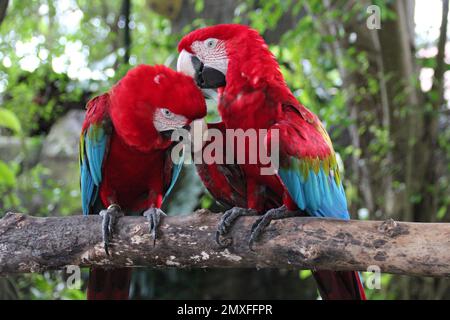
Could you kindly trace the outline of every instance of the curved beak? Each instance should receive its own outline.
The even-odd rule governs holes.
[[[205,64],[196,56],[191,54],[185,50],[182,50],[178,58],[177,65],[177,71],[181,72],[187,75],[192,77],[196,82],[197,86],[203,89],[213,89],[225,86],[226,83],[225,76],[222,72]]]

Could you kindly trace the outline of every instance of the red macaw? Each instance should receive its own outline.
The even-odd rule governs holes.
[[[91,100],[88,104],[80,139],[80,176],[83,214],[87,215],[100,213],[104,219],[102,228],[105,251],[109,255],[109,243],[115,222],[124,213],[144,212],[149,221],[151,235],[155,241],[157,227],[164,213],[160,208],[164,198],[171,190],[179,174],[182,164],[174,164],[170,158],[171,150],[174,144],[170,137],[173,131],[190,125],[191,121],[206,116],[206,105],[201,92],[190,77],[174,71],[164,66],[154,66],[140,65],[131,70],[108,92]],[[131,274],[131,269],[127,268],[106,270],[93,267],[90,271],[87,299],[127,299]]]
[[[223,170],[227,165],[212,164],[199,166],[199,172],[212,194],[221,194],[221,198],[238,207],[245,203],[244,208],[235,207],[225,213],[218,228],[218,236],[224,236],[236,219],[245,214],[261,214],[271,207],[253,226],[250,238],[250,245],[255,241],[271,220],[292,216],[300,213],[318,217],[349,219],[346,199],[331,141],[318,117],[297,101],[285,82],[275,58],[258,32],[246,26],[234,24],[224,24],[195,30],[184,37],[178,45],[179,55],[177,68],[195,79],[200,88],[218,88],[218,107],[225,129],[267,129],[269,133],[263,138],[266,145],[278,142],[273,140],[275,128],[279,134],[279,147],[280,167],[273,175],[261,175],[263,165],[259,158],[256,164],[239,164],[239,170]],[[366,299],[358,272],[314,271],[322,297],[326,299]],[[225,183],[234,183],[237,178],[244,187],[239,187],[243,196],[238,202],[233,200],[234,186],[228,186],[219,191]],[[246,159],[249,159],[249,145],[245,146]]]

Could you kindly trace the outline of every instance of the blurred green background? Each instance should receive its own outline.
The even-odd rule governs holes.
[[[364,1],[336,0],[283,1],[277,0],[218,1],[198,0],[27,0],[0,0],[0,217],[8,211],[22,212],[38,216],[81,214],[77,164],[78,138],[87,100],[107,90],[130,68],[141,63],[175,65],[177,55],[176,46],[183,34],[201,26],[233,22],[250,24],[262,34],[280,63],[283,74],[296,97],[323,120],[345,165],[345,184],[351,213],[354,218],[379,220],[389,218],[406,221],[449,222],[450,218],[450,149],[449,69],[450,55],[446,54],[447,24],[440,18],[448,14],[448,1],[432,0]],[[156,298],[317,299],[316,287],[308,271],[267,270],[163,270],[139,269],[133,275],[132,298],[141,299]],[[45,272],[0,278],[0,299],[85,299],[84,282],[79,290],[66,288],[64,272]],[[384,274],[380,290],[367,290],[369,299],[450,299],[450,279],[410,277]],[[166,209],[171,214],[189,213],[200,207],[222,210],[204,190],[192,167],[186,167]],[[380,9],[381,29],[370,30],[366,23],[372,12],[366,10],[373,3]],[[218,118],[214,108],[210,105],[209,120]]]

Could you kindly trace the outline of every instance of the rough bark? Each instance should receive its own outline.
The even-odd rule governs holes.
[[[190,268],[282,268],[352,270],[366,270],[370,266],[376,265],[384,272],[413,275],[432,276],[450,276],[450,224],[412,223],[388,221],[348,221],[312,218],[291,218],[273,222],[251,252],[247,244],[250,228],[255,218],[242,218],[236,224],[231,234],[234,244],[227,249],[219,248],[213,238],[220,215],[203,210],[190,215],[171,217],[166,218],[160,229],[160,238],[153,247],[148,230],[148,222],[142,217],[126,217],[119,220],[111,247],[111,257],[105,255],[101,240],[101,218],[97,216],[78,216],[41,218],[9,213],[0,222],[0,274],[35,272],[62,268],[67,265],[117,267],[122,266],[140,266]]]

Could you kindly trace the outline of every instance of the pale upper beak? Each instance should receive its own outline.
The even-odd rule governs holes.
[[[177,62],[177,71],[185,74],[193,78],[195,78],[195,70],[192,63],[192,54],[183,49],[179,55]]]
[[[177,65],[177,71],[181,72],[193,78],[198,86],[203,89],[213,89],[225,86],[226,82],[224,74],[220,71],[203,63],[197,56],[191,54],[183,49],[180,54],[178,58]]]

